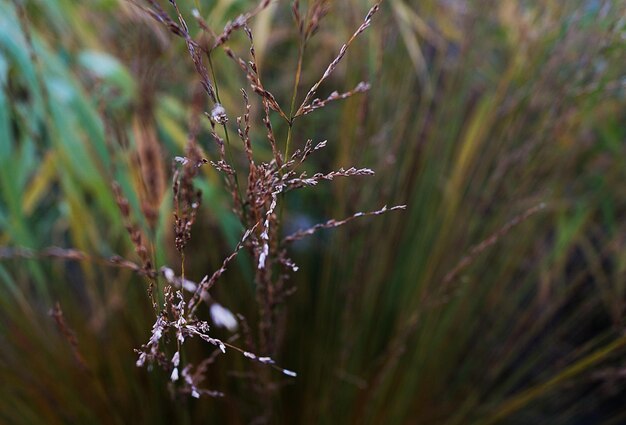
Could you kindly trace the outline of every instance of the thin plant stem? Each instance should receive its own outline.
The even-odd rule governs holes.
[[[288,130],[284,156],[285,160],[288,160],[289,151],[292,137],[292,131],[294,120],[294,112],[298,89],[301,77],[302,66],[306,40],[301,40],[299,47],[298,59],[297,66],[292,93],[289,118],[288,125]]]
[[[222,104],[219,93],[219,88],[211,56],[212,51],[208,51],[207,55],[210,71],[212,76],[215,93],[217,101]],[[222,126],[224,130],[226,145],[226,153],[229,163],[234,164],[230,144],[230,139],[228,129],[226,123],[223,123]],[[245,208],[244,200],[239,183],[238,176],[236,172],[234,175],[235,184],[240,203]]]
[[[300,83],[303,59],[306,42],[306,39],[300,39],[297,66],[294,81],[291,100],[290,109],[286,142],[284,156],[285,161],[288,161],[289,150],[292,138],[292,131],[295,118],[294,117],[294,112],[298,89]],[[281,225],[284,212],[284,194],[281,194],[282,201],[279,210],[279,217],[281,218],[279,226]]]

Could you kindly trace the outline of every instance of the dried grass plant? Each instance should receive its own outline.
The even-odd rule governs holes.
[[[369,27],[379,7],[378,2],[371,8],[360,25],[317,81],[306,94],[299,107],[295,109],[306,42],[313,36],[327,9],[324,2],[314,3],[303,17],[298,0],[292,3],[292,11],[300,41],[298,65],[289,112],[285,112],[271,92],[264,86],[255,53],[253,34],[247,23],[270,4],[270,0],[264,0],[250,12],[238,16],[218,34],[210,29],[198,10],[194,9],[194,16],[202,30],[201,39],[195,41],[175,0],[170,0],[177,22],[154,0],[141,9],[167,28],[173,34],[184,40],[205,94],[211,105],[205,116],[210,122],[212,137],[217,147],[218,157],[212,160],[196,140],[201,126],[196,122],[192,123],[185,157],[175,157],[172,185],[174,204],[174,236],[176,249],[180,255],[180,277],[169,266],[162,266],[158,272],[151,262],[144,241],[135,226],[127,223],[127,229],[142,263],[141,268],[150,279],[149,292],[157,318],[149,341],[139,351],[138,366],[157,364],[168,372],[178,391],[196,397],[222,395],[220,391],[200,389],[207,360],[199,361],[184,356],[184,344],[187,339],[199,338],[215,346],[224,354],[229,348],[249,359],[271,367],[290,377],[296,377],[296,372],[277,366],[273,357],[279,352],[285,325],[285,304],[290,294],[297,289],[289,283],[290,275],[298,271],[298,267],[288,255],[288,245],[323,229],[338,227],[358,217],[377,215],[406,208],[402,205],[365,213],[360,212],[341,220],[330,220],[287,236],[282,233],[283,199],[289,191],[316,186],[318,183],[344,177],[372,176],[374,172],[367,168],[351,168],[309,175],[300,169],[309,156],[326,146],[327,140],[315,143],[310,139],[302,143],[292,142],[292,129],[297,119],[325,106],[330,102],[343,99],[368,90],[370,85],[362,82],[353,90],[340,94],[335,91],[323,100],[315,97],[321,85],[333,72],[354,40]],[[224,176],[225,183],[232,196],[232,208],[245,230],[235,249],[223,262],[220,268],[196,284],[185,278],[185,250],[192,235],[192,228],[201,205],[202,194],[193,184],[200,167],[209,163]],[[209,292],[241,249],[247,250],[254,262],[254,283],[256,287],[258,310],[258,343],[248,336],[245,349],[210,336],[210,323],[197,317],[198,308],[203,302],[211,305],[213,325],[231,324],[231,328],[237,328],[233,314],[212,301]],[[251,140],[251,103],[246,90],[241,88],[243,115],[236,118],[236,132],[245,153],[247,178],[239,178],[243,173],[233,155],[230,138],[232,117],[221,104],[218,81],[209,76],[215,76],[211,55],[220,47],[241,68],[254,94],[258,96],[263,110],[262,121],[273,157],[268,161],[258,160],[253,148],[263,141]],[[258,369],[256,388],[260,397],[268,400],[263,418],[270,420],[271,395],[278,387],[275,377]],[[246,61],[228,47],[229,39],[237,29],[244,31],[249,41],[249,57]],[[286,122],[288,129],[286,140],[280,144],[272,126],[272,112]],[[118,203],[125,219],[129,216],[128,204],[116,188]],[[162,287],[163,294],[155,294],[155,287]],[[291,145],[300,146],[290,154]],[[155,282],[164,277],[164,286]]]

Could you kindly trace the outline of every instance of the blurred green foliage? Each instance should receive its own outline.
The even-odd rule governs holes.
[[[625,5],[619,1],[422,1],[388,0],[368,31],[352,47],[338,71],[320,90],[325,94],[370,80],[372,91],[314,113],[295,125],[294,144],[328,139],[330,150],[317,158],[319,167],[327,170],[355,165],[372,167],[378,174],[358,186],[344,180],[286,197],[288,227],[297,228],[387,204],[408,203],[408,211],[354,224],[295,246],[295,261],[301,266],[293,281],[297,291],[287,304],[289,319],[284,347],[276,361],[300,374],[294,384],[286,385],[276,398],[274,423],[454,424],[477,423],[621,423],[626,420],[623,361],[626,269],[626,34]],[[72,247],[96,256],[133,255],[109,184],[119,182],[142,226],[139,155],[142,136],[136,120],[148,122],[162,149],[160,160],[165,174],[186,143],[189,108],[197,82],[184,46],[126,1],[0,0],[0,246],[40,249],[50,246]],[[146,341],[153,319],[143,281],[127,272],[94,263],[4,258],[0,251],[0,422],[17,424],[206,422],[249,423],[255,416],[257,402],[244,376],[249,364],[233,356],[221,356],[211,367],[207,387],[227,393],[223,400],[171,400],[165,376],[136,368],[133,350]],[[197,184],[203,191],[203,215],[193,232],[189,275],[197,280],[217,267],[234,246],[240,231],[217,173],[208,169]],[[298,53],[288,2],[277,2],[255,19],[253,29],[263,80],[283,105],[289,102]],[[314,83],[369,8],[365,0],[336,1],[305,54],[302,91]],[[254,324],[256,311],[248,261],[244,258],[216,285],[213,297]],[[221,96],[228,111],[243,111],[238,91],[247,81],[221,51],[214,58]],[[180,1],[185,16],[196,6],[216,29],[255,3],[241,0]],[[159,266],[178,261],[171,240],[171,193],[165,191],[153,235]],[[528,209],[543,202],[546,209],[527,218],[477,255],[450,280],[445,277],[479,244]],[[88,367],[82,369],[47,311],[59,301]],[[257,124],[252,135],[263,155],[264,129]],[[247,49],[245,37],[237,33],[230,44],[238,52]],[[214,154],[208,134],[201,134],[201,144]],[[283,137],[287,130],[277,119],[275,129]]]

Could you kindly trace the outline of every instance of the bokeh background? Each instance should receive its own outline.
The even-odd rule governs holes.
[[[301,268],[291,279],[297,290],[284,306],[288,313],[283,346],[274,360],[299,374],[296,380],[277,379],[271,423],[342,424],[458,424],[483,423],[625,424],[626,144],[626,6],[623,1],[385,0],[371,27],[356,40],[336,72],[319,90],[322,95],[350,89],[362,80],[371,82],[371,91],[312,113],[294,126],[294,144],[329,139],[328,148],[312,159],[315,170],[354,166],[374,168],[375,177],[339,180],[286,196],[285,232],[387,205],[408,204],[408,210],[353,222],[295,245],[292,254]],[[189,129],[189,112],[199,83],[183,42],[125,0],[0,0],[0,422],[9,424],[252,423],[258,415],[258,397],[250,388],[251,363],[236,355],[219,356],[209,370],[206,387],[226,393],[223,399],[189,400],[170,396],[167,373],[137,368],[135,350],[148,339],[154,318],[142,278],[98,262],[19,258],[15,249],[75,248],[96,257],[135,256],[110,185],[118,181],[143,227],[139,195],[144,193],[142,164],[151,152],[159,214],[153,238],[158,266],[178,262],[173,246],[170,183],[172,158],[183,153]],[[188,249],[188,275],[195,280],[217,269],[242,233],[220,175],[207,166],[196,183],[203,192],[203,206]],[[251,22],[262,79],[281,104],[289,103],[296,65],[298,44],[289,1],[278,0]],[[327,1],[330,9],[305,52],[301,94],[315,82],[372,5],[366,0]],[[212,290],[215,299],[256,326],[257,310],[250,257],[241,256]],[[193,35],[201,35],[190,11],[194,6],[218,33],[228,21],[257,4],[246,0],[179,0]],[[221,98],[232,115],[243,114],[239,89],[248,85],[237,66],[220,50],[213,57]],[[48,311],[58,302],[78,342],[83,365]],[[253,107],[253,138],[261,156],[268,153],[260,107]],[[228,45],[243,55],[248,47],[245,34],[237,32]],[[199,141],[209,153],[216,154],[206,124]],[[241,148],[235,142],[232,153],[238,163],[246,164]],[[284,141],[286,126],[276,119],[275,130]],[[209,354],[213,349],[198,344],[195,350]],[[216,335],[229,339],[230,333],[216,328]],[[303,14],[313,2],[300,2]]]

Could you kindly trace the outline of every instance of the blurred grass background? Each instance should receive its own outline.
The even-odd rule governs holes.
[[[359,181],[340,181],[286,197],[287,228],[295,229],[387,204],[408,203],[408,211],[358,222],[295,246],[297,292],[287,303],[289,321],[278,363],[299,373],[296,383],[287,383],[276,398],[274,423],[385,424],[547,423],[554,424],[626,423],[624,390],[626,246],[626,7],[622,1],[387,0],[368,31],[356,42],[321,94],[354,87],[361,80],[372,82],[372,91],[312,114],[295,125],[294,143],[329,139],[329,149],[314,160],[324,170],[360,165],[376,169],[376,177]],[[169,173],[172,156],[183,154],[190,105],[197,82],[184,45],[123,0],[0,0],[0,246],[40,249],[50,246],[73,247],[97,256],[133,255],[109,183],[119,181],[140,222],[142,146],[157,140],[156,164],[163,170],[159,219],[153,233],[159,266],[177,262],[171,239]],[[227,393],[225,399],[171,400],[165,375],[136,368],[134,350],[146,341],[153,319],[143,281],[130,273],[88,262],[12,259],[0,257],[0,422],[14,424],[227,422],[250,423],[258,406],[245,375],[251,364],[235,356],[221,356],[210,369],[207,387]],[[240,231],[219,176],[208,168],[198,184],[203,191],[203,210],[192,236],[188,275],[196,281],[217,267],[234,246]],[[252,28],[264,83],[284,105],[288,103],[297,61],[297,45],[288,2],[278,1],[254,20]],[[305,55],[302,90],[317,80],[337,50],[361,21],[370,4],[363,0],[335,1]],[[249,261],[242,257],[213,290],[217,301],[255,323],[256,311]],[[195,6],[216,30],[255,3],[246,0],[180,1],[187,17]],[[221,97],[228,111],[243,112],[238,90],[246,80],[221,51],[214,56]],[[476,256],[450,280],[445,278],[476,245],[540,202],[546,205]],[[59,301],[88,367],[81,367],[48,312]],[[230,44],[236,51],[245,52],[245,38],[238,33]],[[261,150],[265,131],[258,123],[253,135]],[[205,131],[200,140],[207,150],[211,143]],[[278,134],[287,132],[276,120]]]

